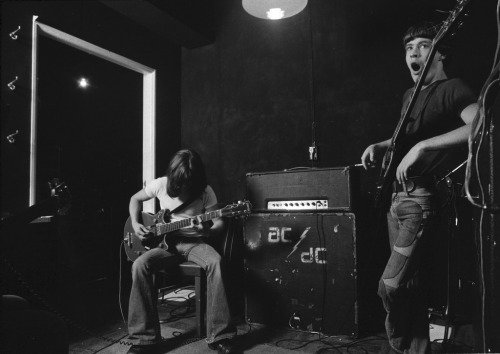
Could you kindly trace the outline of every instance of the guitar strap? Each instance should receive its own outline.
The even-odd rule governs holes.
[[[201,195],[201,194],[187,200],[180,205],[173,209],[174,210],[169,211],[167,215],[170,215],[174,213],[182,210],[189,205]]]
[[[179,241],[179,237],[165,237],[164,242],[167,246],[167,250],[168,248],[169,252],[176,253],[178,252],[176,245]],[[200,196],[201,196],[201,194],[194,197],[190,198],[184,202],[183,203],[167,213],[165,214],[169,216],[174,213],[180,211],[184,209]]]
[[[430,99],[433,95],[433,94],[436,89],[442,82],[447,81],[447,79],[443,79],[445,80],[439,80],[433,83],[429,90],[425,93],[426,95],[417,114],[414,114],[415,120],[417,120],[421,119],[421,117],[426,108],[428,103],[429,103]]]

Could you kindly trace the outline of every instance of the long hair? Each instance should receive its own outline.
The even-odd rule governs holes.
[[[204,165],[199,154],[192,150],[185,149],[177,152],[171,159],[166,171],[166,175],[168,179],[167,186],[167,192],[169,196],[173,198],[178,197],[181,191],[182,187],[186,188],[190,197],[193,197],[201,193],[207,187],[207,180]]]

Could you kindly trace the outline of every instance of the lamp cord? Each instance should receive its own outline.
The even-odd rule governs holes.
[[[314,45],[313,41],[312,18],[312,1],[309,1],[308,5],[309,37],[309,44],[310,54],[309,59],[310,63],[309,79],[310,101],[310,111],[312,123],[311,124],[311,137],[312,147],[316,147],[316,132],[315,109],[315,102],[314,69]],[[314,165],[314,159],[311,159],[312,168]]]

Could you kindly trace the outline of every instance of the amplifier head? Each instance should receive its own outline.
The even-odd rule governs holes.
[[[247,199],[253,204],[253,211],[257,212],[308,211],[352,211],[355,206],[356,196],[359,190],[359,173],[354,167],[329,168],[271,172],[255,173],[248,173],[246,177]]]

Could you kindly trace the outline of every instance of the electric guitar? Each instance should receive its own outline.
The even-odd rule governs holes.
[[[145,239],[141,240],[135,233],[132,226],[132,222],[130,216],[126,221],[124,229],[124,245],[127,256],[130,261],[134,261],[141,255],[150,249],[158,247],[168,249],[167,241],[168,233],[187,227],[194,223],[204,222],[221,217],[235,217],[249,214],[251,211],[251,205],[248,201],[240,202],[234,204],[230,204],[220,209],[180,220],[169,222],[170,218],[169,211],[165,209],[161,210],[154,215],[146,212],[141,212],[142,222],[149,229],[150,233]],[[202,237],[200,236],[191,236],[194,237]]]
[[[437,46],[449,33],[451,28],[458,27],[462,24],[456,20],[463,15],[464,11],[470,0],[459,0],[454,9],[442,25],[432,42],[432,46],[423,68],[416,82],[408,104],[398,123],[391,140],[391,144],[386,151],[383,159],[380,174],[376,186],[374,201],[376,207],[382,207],[386,205],[391,192],[391,188],[392,184],[395,179],[395,174],[397,166],[403,157],[400,148],[402,138],[401,133],[402,128],[405,127],[414,107],[417,98],[421,90],[424,81],[436,52],[437,52]]]

